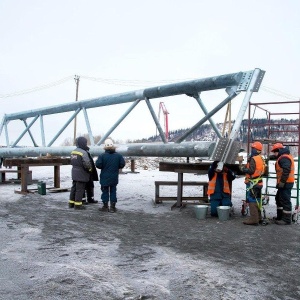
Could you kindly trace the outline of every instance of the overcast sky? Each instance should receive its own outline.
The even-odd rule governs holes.
[[[113,1],[89,0],[0,0],[0,102],[0,119],[6,114],[75,101],[76,86],[73,78],[75,74],[80,76],[79,93],[79,100],[83,100],[161,85],[170,82],[221,75],[259,68],[266,71],[261,90],[252,97],[251,101],[266,102],[272,101],[297,100],[300,96],[299,88],[300,34],[300,0],[258,0],[248,1],[154,0],[149,1],[133,0],[117,0]],[[157,113],[159,101],[164,101],[169,113],[169,130],[191,127],[204,115],[194,98],[183,96],[170,99],[157,99],[151,102]],[[156,133],[154,124],[145,103],[140,103],[111,136],[115,139],[123,140],[148,137]],[[88,110],[94,135],[105,133],[132,104]],[[221,93],[203,93],[202,99],[209,110],[225,99],[226,93]],[[46,138],[49,142],[60,127],[55,128],[59,123],[64,124],[67,118],[56,116],[55,124],[50,122],[46,131]],[[87,133],[82,118],[78,117],[78,133]],[[72,137],[74,127],[70,126],[60,138]],[[223,108],[215,122],[224,122],[226,108]],[[57,82],[62,79],[61,84],[35,91],[40,87]],[[237,112],[240,101],[232,103]],[[0,144],[6,143],[2,132]],[[273,89],[283,93],[285,97],[279,96]],[[14,125],[15,131],[20,131],[20,127]],[[32,89],[31,93],[18,93]],[[13,96],[7,96],[14,93],[20,94]],[[110,81],[105,83],[99,79]]]

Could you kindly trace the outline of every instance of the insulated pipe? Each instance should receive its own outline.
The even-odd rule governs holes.
[[[146,143],[133,144],[126,144],[117,146],[117,151],[126,157],[131,156],[163,157],[210,157],[215,146],[215,142],[184,142],[180,144],[172,143],[164,144],[158,143],[144,144]],[[70,156],[71,151],[75,149],[75,146],[65,146],[63,147],[35,147],[13,148],[0,148],[0,157],[4,158],[9,157],[23,157],[21,156],[35,157],[44,156],[49,154],[53,156]],[[103,146],[90,146],[90,152],[92,156],[97,156],[104,152]]]
[[[37,116],[35,115],[45,115],[68,112],[69,111],[75,111],[84,107],[85,109],[131,102],[138,100],[158,98],[183,94],[194,95],[201,91],[204,91],[227,88],[229,86],[237,86],[242,78],[243,72],[236,73],[189,81],[144,89],[136,91],[97,98],[64,104],[22,112],[10,114],[5,114],[3,121],[6,120],[6,122],[10,120],[24,119]],[[2,126],[0,133],[1,135]]]

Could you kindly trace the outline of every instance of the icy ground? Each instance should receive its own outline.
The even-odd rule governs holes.
[[[154,205],[154,180],[177,180],[177,174],[157,171],[157,161],[138,161],[136,169],[137,173],[130,173],[129,165],[124,171],[129,173],[120,175],[120,182],[118,186],[118,212],[114,214],[98,212],[100,204],[88,205],[86,211],[75,211],[67,207],[69,192],[40,194],[36,193],[21,195],[13,192],[21,187],[17,184],[0,184],[0,231],[0,299],[122,299],[126,300],[149,299],[279,299],[300,299],[299,270],[300,237],[299,225],[279,226],[271,223],[266,226],[246,226],[242,224],[244,217],[240,215],[241,201],[246,194],[242,176],[233,182],[233,202],[236,213],[227,221],[221,221],[208,215],[205,220],[197,220],[192,204],[182,209],[170,210],[175,201],[167,201],[158,205]],[[45,181],[48,188],[53,185],[53,167],[32,167],[33,179]],[[61,171],[61,187],[71,187],[70,166],[62,166]],[[184,174],[184,180],[208,180],[205,175]],[[162,187],[161,195],[176,195],[176,187]],[[271,218],[275,213],[274,198],[266,208],[267,216]],[[184,195],[192,195],[199,192],[196,187],[184,187]],[[95,198],[99,200],[101,190],[95,181]],[[36,182],[28,187],[36,188]]]

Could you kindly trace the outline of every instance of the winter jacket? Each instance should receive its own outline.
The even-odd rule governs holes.
[[[93,171],[92,163],[88,152],[89,148],[87,146],[87,141],[84,137],[80,137],[76,139],[76,144],[77,148],[71,152],[72,177],[72,180],[76,181],[87,182],[90,180],[91,175]]]
[[[115,149],[106,149],[105,152],[99,155],[96,161],[96,167],[100,169],[101,169],[100,178],[100,185],[103,186],[114,186],[118,184],[119,173],[119,169],[122,169],[125,165],[125,161],[122,155],[116,152]]]
[[[283,149],[279,149],[279,152],[277,160],[275,166],[277,178],[277,185],[281,182],[286,184],[288,188],[292,187],[294,182],[294,169],[295,169],[293,157],[290,154],[290,152],[288,148],[281,148]]]
[[[246,173],[245,182],[247,185],[251,180],[252,179],[261,178],[264,173],[265,171],[265,163],[263,159],[259,153],[257,153],[255,149],[254,149],[251,154],[250,158],[247,163],[245,168],[242,170]],[[263,184],[262,178],[257,183],[258,186],[262,186]]]
[[[210,167],[208,171],[209,182],[208,189],[208,196],[209,194],[211,200],[216,199],[221,199],[225,197],[230,197],[231,192],[230,189],[231,182],[235,179],[235,174],[229,169],[225,166],[224,167],[222,172],[216,172],[215,169],[217,165],[215,161]]]
[[[92,165],[92,168],[91,181],[98,181],[99,177],[98,179],[98,173],[93,159],[90,153],[89,152],[88,150],[87,152],[89,157]]]

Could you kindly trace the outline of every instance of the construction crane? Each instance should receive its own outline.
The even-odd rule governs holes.
[[[168,115],[169,113],[166,108],[164,102],[160,102],[159,105],[158,119],[160,120],[160,115],[161,111],[163,112],[164,116],[164,123],[165,135],[167,142],[169,139],[168,122]]]

